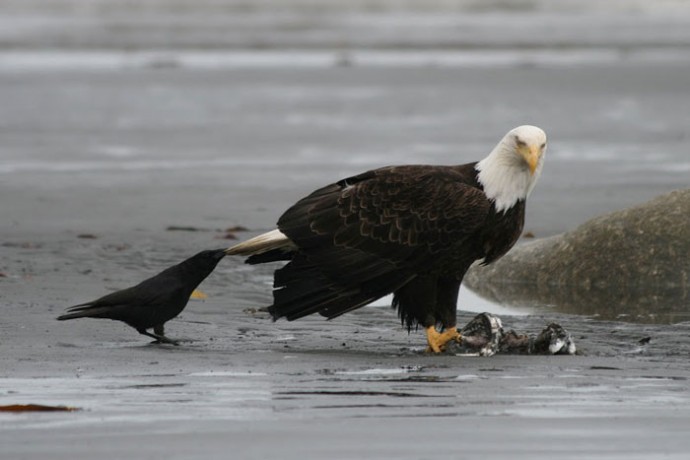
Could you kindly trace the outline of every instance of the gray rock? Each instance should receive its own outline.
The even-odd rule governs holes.
[[[465,278],[465,285],[480,295],[502,303],[523,304],[539,303],[554,306],[558,310],[572,313],[601,314],[611,317],[680,313],[688,314],[690,304],[688,297],[690,269],[690,189],[672,192],[640,205],[592,219],[570,232],[519,245],[498,261],[488,266],[474,265]]]

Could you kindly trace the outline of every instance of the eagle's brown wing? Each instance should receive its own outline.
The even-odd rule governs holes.
[[[448,251],[459,252],[451,257],[469,257],[473,260],[481,256],[481,248],[468,248],[469,241],[483,226],[491,206],[483,192],[473,185],[474,177],[472,164],[465,167],[419,166],[391,167],[370,171],[322,188],[301,200],[283,214],[278,223],[279,229],[294,242],[299,249],[293,259],[275,274],[274,305],[270,308],[275,319],[284,316],[291,320],[316,312],[331,318],[364,305],[394,291],[422,273],[429,271],[442,259],[449,257]]]

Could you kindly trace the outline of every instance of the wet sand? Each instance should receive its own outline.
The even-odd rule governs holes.
[[[228,46],[242,48],[250,36],[252,63],[244,55],[224,54],[225,64],[208,68],[190,48],[209,45],[204,36],[181,32],[167,53],[117,60],[126,46],[154,46],[162,34],[116,34],[123,16],[103,14],[107,27],[75,28],[70,14],[43,29],[24,17],[24,28],[4,28],[6,48],[0,56],[0,270],[0,405],[26,403],[74,406],[82,410],[68,413],[0,414],[0,457],[29,459],[154,458],[375,458],[426,459],[444,455],[462,458],[685,458],[690,444],[686,433],[690,418],[690,322],[662,325],[600,320],[586,304],[566,315],[541,306],[502,308],[462,292],[461,322],[488,308],[500,313],[506,328],[534,334],[552,320],[571,331],[580,352],[575,356],[426,356],[422,332],[407,333],[389,307],[368,307],[330,322],[315,317],[294,323],[274,322],[255,310],[270,303],[271,267],[250,267],[228,257],[200,287],[209,299],[195,300],[165,330],[172,337],[193,340],[179,347],[154,345],[123,324],[100,320],[54,321],[63,308],[135,283],[200,250],[231,245],[223,229],[241,224],[250,230],[235,234],[241,239],[271,228],[283,208],[318,185],[370,168],[392,163],[460,163],[480,158],[510,128],[525,121],[543,126],[552,138],[546,170],[530,202],[527,229],[539,237],[565,231],[595,215],[634,204],[687,184],[688,63],[671,57],[687,44],[686,16],[665,12],[646,18],[626,11],[612,36],[605,33],[620,15],[592,15],[592,35],[580,34],[568,14],[555,14],[565,48],[596,50],[599,42],[617,52],[567,55],[561,61],[529,50],[549,45],[543,37],[504,54],[517,28],[493,44],[479,41],[497,59],[487,63],[462,53],[430,63],[393,53],[360,62],[361,49],[342,59],[338,34],[357,37],[362,46],[392,48],[390,30],[377,35],[379,15],[348,16],[324,44],[326,59],[313,60],[316,27],[285,29],[272,42],[289,36],[302,50],[267,61],[247,31]],[[57,37],[63,50],[83,50],[92,39],[102,60],[71,54],[72,65],[34,51]],[[440,50],[468,39],[451,22]],[[411,15],[394,16],[422,35],[405,35],[432,48]],[[509,13],[481,15],[481,23],[510,23]],[[166,231],[172,225],[197,227],[196,232]],[[652,24],[653,35],[637,36],[641,24]],[[433,23],[447,16],[445,11],[425,18]],[[93,24],[87,11],[76,24]],[[246,13],[260,25],[265,16]]]
[[[293,323],[271,322],[266,315],[252,310],[268,301],[269,270],[249,268],[230,258],[200,287],[210,297],[203,301],[193,300],[180,317],[167,324],[169,336],[194,340],[179,347],[149,344],[147,339],[120,323],[98,320],[54,321],[62,307],[138,280],[179,259],[182,249],[222,246],[215,232],[189,233],[163,232],[81,239],[68,233],[21,241],[41,247],[4,247],[3,307],[0,404],[28,403],[75,406],[83,410],[69,413],[0,414],[0,438],[6,458],[145,458],[162,455],[173,458],[362,458],[430,458],[438,452],[464,458],[508,455],[517,458],[656,458],[684,458],[690,395],[688,391],[690,340],[690,325],[637,325],[559,314],[503,316],[504,327],[535,334],[549,321],[558,321],[571,331],[580,350],[577,356],[428,356],[423,351],[423,333],[403,331],[393,310],[372,306],[330,322],[315,318]],[[467,322],[473,315],[463,312],[460,321]]]
[[[99,231],[90,238],[78,237],[90,228],[43,233],[33,229],[3,240],[2,319],[0,334],[0,404],[46,404],[78,407],[77,413],[0,414],[0,443],[7,458],[146,458],[163,455],[173,458],[363,458],[430,458],[440,452],[458,457],[573,458],[684,458],[688,444],[690,324],[654,325],[602,321],[591,317],[544,312],[502,317],[505,328],[535,334],[551,320],[563,324],[573,335],[579,350],[577,356],[538,356],[498,355],[490,358],[426,355],[422,331],[405,332],[392,309],[370,306],[330,322],[313,317],[296,323],[274,322],[256,309],[269,303],[271,267],[249,267],[228,257],[200,287],[209,299],[192,300],[180,317],[167,324],[169,337],[194,340],[181,346],[156,345],[121,323],[99,320],[54,321],[64,307],[137,282],[201,248],[222,247],[230,242],[219,231],[179,232],[165,231],[168,221],[130,232]],[[474,314],[462,311],[460,322],[469,321]]]

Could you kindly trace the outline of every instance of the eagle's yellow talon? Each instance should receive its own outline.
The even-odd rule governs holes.
[[[460,343],[462,341],[462,337],[455,326],[449,328],[443,332],[439,333],[434,326],[431,326],[426,328],[428,346],[426,352],[440,353],[445,349],[448,342],[453,341]]]

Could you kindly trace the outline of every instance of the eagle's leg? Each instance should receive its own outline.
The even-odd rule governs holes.
[[[426,328],[427,340],[428,345],[427,352],[439,353],[443,351],[448,343],[451,341],[461,342],[462,338],[456,327],[451,327],[442,332],[438,332],[435,326],[430,326]]]
[[[169,338],[164,335],[164,330],[163,323],[154,327],[154,333],[150,333],[144,329],[136,329],[140,334],[148,336],[155,339],[159,343],[166,343],[174,345],[179,345],[179,342],[176,341]]]
[[[457,302],[461,279],[456,277],[440,277],[435,280],[436,303],[433,312],[433,316],[425,318],[424,324],[431,324],[432,326],[426,328],[428,347],[427,352],[439,353],[445,349],[447,344],[452,341],[460,343],[462,339],[460,334],[456,327]],[[438,332],[434,326],[441,323],[443,332]]]

